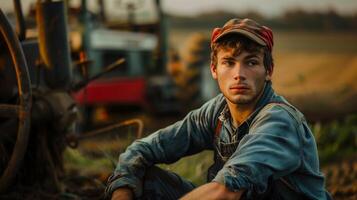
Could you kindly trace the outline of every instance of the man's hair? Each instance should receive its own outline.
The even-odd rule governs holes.
[[[246,37],[238,34],[231,34],[226,36],[225,36],[216,42],[212,44],[211,49],[211,62],[215,67],[217,64],[217,54],[219,50],[224,49],[231,48],[235,49],[234,51],[234,55],[239,55],[242,51],[253,52],[257,52],[261,51],[262,48],[264,56],[263,58],[264,66],[267,71],[267,72],[271,72],[273,68],[273,59],[271,51],[266,47],[262,46]]]

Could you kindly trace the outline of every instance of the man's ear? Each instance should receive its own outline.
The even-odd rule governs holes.
[[[210,68],[212,76],[216,81],[217,79],[217,69],[216,65],[215,65],[212,63],[211,62]]]
[[[266,75],[265,80],[267,81],[271,81],[272,77],[272,73],[273,73],[272,69],[266,71]]]

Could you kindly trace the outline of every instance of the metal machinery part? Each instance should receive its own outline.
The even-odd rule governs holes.
[[[143,6],[143,0],[119,0],[118,3],[118,4],[120,7],[125,9],[128,10],[128,15],[127,19],[130,25],[135,23],[135,16],[134,11]]]
[[[7,166],[3,172],[0,179],[0,193],[6,190],[11,184],[16,173],[18,169],[21,164],[23,158],[26,151],[28,141],[30,126],[30,115],[32,103],[31,83],[29,77],[27,65],[23,52],[16,34],[13,31],[11,26],[9,22],[4,14],[0,8],[0,30],[1,36],[5,42],[8,50],[11,56],[12,63],[16,74],[17,85],[18,91],[18,100],[19,104],[15,105],[7,104],[0,104],[0,117],[14,118],[18,118],[18,124],[17,137],[15,145],[14,145],[12,154]]]
[[[41,57],[45,65],[43,65],[50,70],[46,70],[45,80],[47,85],[52,89],[69,89],[71,82],[72,73],[70,66],[71,61],[70,56],[70,51],[67,26],[67,19],[65,11],[66,7],[64,1],[45,1],[43,2],[39,1],[36,5],[36,19],[39,32],[39,46]]]
[[[39,22],[40,35],[39,44],[36,40],[26,41],[24,20],[18,12],[22,12],[19,0],[14,0],[18,19],[18,36],[13,30],[8,20],[0,8],[0,73],[5,78],[0,80],[0,126],[3,122],[12,121],[18,123],[16,133],[12,124],[9,135],[14,138],[7,161],[5,158],[6,163],[1,166],[0,189],[0,194],[7,192],[14,183],[16,177],[23,168],[23,160],[28,161],[27,157],[30,147],[37,146],[36,136],[40,134],[53,135],[54,131],[59,136],[65,138],[70,146],[75,142],[84,138],[96,136],[100,134],[109,132],[118,127],[136,124],[138,125],[137,137],[141,137],[143,126],[142,121],[137,119],[120,122],[102,129],[88,133],[88,135],[77,133],[73,136],[71,133],[75,131],[73,126],[78,117],[78,112],[76,104],[70,94],[70,89],[74,90],[84,86],[90,81],[96,79],[104,73],[98,74],[74,86],[70,85],[72,80],[70,68],[70,56],[67,41],[64,7],[62,3],[47,1],[42,5],[37,5],[39,9],[37,19]],[[124,60],[120,59],[106,68],[104,72],[108,72],[119,66]],[[8,101],[7,88],[10,84],[15,87],[15,81],[17,84],[17,92],[10,91],[11,101]],[[39,67],[35,62],[39,57],[38,51],[40,46],[44,69]],[[44,149],[47,153],[43,159],[47,159],[47,163],[54,164],[52,155]],[[30,131],[40,127],[40,133],[33,132],[29,139]],[[16,77],[10,80],[8,72],[14,73]],[[58,23],[51,24],[51,18],[56,19]],[[44,144],[50,148],[57,148],[57,145],[50,145]],[[16,103],[12,103],[12,96],[16,96]],[[52,178],[57,180],[56,174],[49,174]],[[35,80],[38,79],[36,84],[32,85],[30,80]],[[36,78],[35,70],[41,71]],[[41,139],[41,143],[46,142],[46,139]],[[26,166],[32,166],[31,163],[26,163]],[[0,130],[3,136],[5,131]],[[45,179],[49,177],[41,177],[41,179]],[[33,143],[29,144],[31,138]],[[57,20],[62,20],[61,24]],[[42,4],[40,0],[38,3]]]
[[[167,39],[167,21],[160,0],[145,1],[141,0],[118,0],[115,5],[126,10],[128,17],[126,22],[112,20],[104,21],[100,21],[101,26],[94,26],[88,15],[88,11],[86,8],[86,0],[82,0],[81,15],[81,22],[83,29],[76,31],[82,35],[80,44],[75,50],[74,54],[83,50],[90,60],[96,61],[87,69],[90,75],[96,73],[115,59],[119,57],[124,57],[126,62],[121,69],[115,71],[110,75],[89,85],[86,88],[75,93],[74,97],[76,101],[90,112],[95,105],[134,106],[149,112],[162,113],[177,113],[181,112],[181,106],[175,96],[175,86],[171,78],[166,73],[168,40]],[[151,12],[155,12],[155,20],[139,21],[140,8],[144,7],[149,4]],[[101,11],[104,12],[104,1],[101,1]],[[111,91],[122,91],[119,93]],[[100,15],[105,16],[105,12]]]
[[[32,120],[32,124],[38,126],[45,124],[49,124],[55,127],[55,131],[62,134],[65,134],[72,131],[73,126],[75,122],[78,117],[78,111],[75,103],[72,97],[68,93],[61,91],[41,91],[37,89],[33,91],[33,104],[31,116]]]
[[[136,138],[138,139],[142,137],[144,124],[142,120],[138,119],[134,118],[136,119],[131,119],[116,123],[112,125],[96,130],[84,133],[80,135],[76,134],[77,133],[68,134],[66,138],[67,140],[68,145],[72,148],[76,148],[78,145],[80,140],[91,138],[93,138],[97,136],[102,136],[108,134],[112,134],[114,130],[120,127],[133,125],[136,124],[138,128],[136,134]]]

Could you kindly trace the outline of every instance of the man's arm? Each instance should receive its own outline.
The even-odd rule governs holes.
[[[245,187],[248,196],[254,193],[259,194],[265,192],[268,187],[268,183],[271,178],[278,178],[286,175],[294,171],[300,166],[301,160],[301,145],[298,133],[298,124],[288,112],[280,106],[277,105],[260,113],[255,119],[250,126],[249,133],[243,137],[237,149],[225,164],[223,168],[219,171],[213,181],[223,184],[232,191],[238,191]]]
[[[142,178],[144,177],[146,169],[157,163],[172,163],[185,156],[197,153],[205,149],[209,149],[213,148],[213,129],[215,120],[211,120],[214,118],[214,113],[219,113],[214,109],[217,109],[217,99],[224,101],[223,97],[213,99],[201,107],[201,108],[191,112],[181,121],[158,131],[145,138],[136,141],[126,149],[124,153],[120,155],[118,164],[113,174],[112,178],[108,181],[108,185],[106,191],[107,196],[110,196],[117,188],[126,187],[131,188],[136,196],[140,196],[142,193]]]
[[[132,190],[130,188],[126,187],[122,187],[117,189],[113,192],[111,200],[133,200],[134,198],[134,194]]]
[[[231,200],[229,199],[239,200],[243,194],[244,190],[240,190],[236,192],[230,191],[228,188],[221,184],[216,182],[212,182],[203,185],[199,187],[182,197],[181,200],[186,200],[207,199],[218,199]]]

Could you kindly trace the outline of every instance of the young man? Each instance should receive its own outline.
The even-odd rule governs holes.
[[[191,112],[182,120],[170,126],[160,130],[145,138],[134,142],[119,158],[119,162],[113,174],[108,180],[107,194],[114,199],[176,199],[180,198],[189,199],[331,199],[324,187],[324,178],[320,172],[316,144],[313,136],[302,114],[282,97],[274,93],[271,84],[271,78],[273,71],[272,49],[273,45],[273,35],[271,30],[249,19],[232,19],[221,28],[214,29],[211,40],[211,72],[213,77],[217,82],[222,93],[205,104],[200,108]],[[208,171],[208,183],[197,188],[191,183],[171,172],[165,171],[153,165],[160,163],[172,163],[183,157],[200,152],[207,149],[214,150],[214,163]]]

